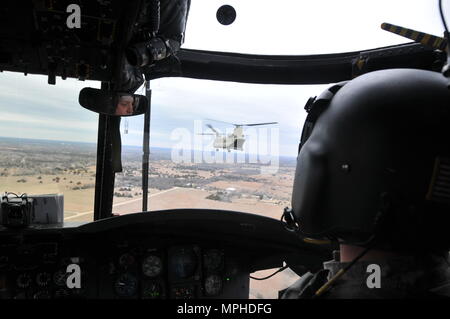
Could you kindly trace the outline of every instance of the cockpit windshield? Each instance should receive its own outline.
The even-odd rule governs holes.
[[[17,73],[5,72],[0,76],[0,181],[1,192],[12,192],[19,195],[25,193],[29,195],[60,194],[64,195],[64,217],[67,222],[77,216],[85,216],[88,220],[92,220],[94,205],[94,194],[96,167],[96,148],[98,115],[80,107],[78,103],[78,93],[85,86],[99,87],[99,83],[91,81],[81,82],[74,79],[68,79],[51,86],[47,84],[46,77],[38,75],[25,75]]]
[[[363,50],[409,42],[409,40],[381,30],[380,25],[384,22],[440,36],[443,36],[443,27],[440,19],[437,2],[426,0],[404,0],[394,1],[384,0],[363,2],[356,0],[337,1],[325,0],[306,1],[288,0],[276,2],[265,0],[233,0],[226,3],[234,7],[236,14],[234,22],[229,25],[221,25],[216,18],[216,11],[225,3],[220,0],[192,0],[183,48],[215,51],[270,55],[302,55],[338,53]],[[444,11],[448,12],[447,8],[448,2],[444,2]]]
[[[152,80],[152,118],[150,128],[150,164],[149,183],[150,189],[149,210],[184,208],[211,208],[249,212],[279,219],[284,207],[289,206],[301,128],[306,114],[302,108],[310,96],[318,95],[326,86],[321,85],[307,86],[291,86],[250,84],[177,78]],[[113,212],[119,215],[142,208],[141,196],[143,116],[122,119],[123,172],[116,176],[115,194]]]
[[[329,85],[281,85],[253,84],[180,78],[163,78],[151,81],[152,97],[150,135],[149,211],[179,208],[213,208],[248,212],[279,218],[284,207],[289,206],[300,133],[306,114],[303,108],[309,97],[318,95]],[[220,1],[192,0],[182,48],[241,53],[276,55],[299,55],[332,53],[373,48],[410,41],[380,29],[380,24],[386,22],[437,35],[443,34],[437,5],[432,5],[426,0],[388,2],[384,0],[362,5],[359,1],[285,1],[282,5],[267,1],[231,1],[227,3],[235,9],[236,16],[230,25],[219,24],[217,10],[224,4]],[[56,86],[47,85],[45,77],[4,72],[0,80],[2,101],[0,124],[1,147],[0,180],[4,191],[40,193],[65,193],[65,219],[75,221],[93,221],[93,197],[95,182],[96,139],[98,115],[81,108],[77,102],[77,93],[84,87],[100,87],[100,82],[68,80],[58,81]],[[114,193],[113,213],[119,215],[142,210],[142,154],[144,115],[131,117],[123,117],[121,121],[122,157],[123,171],[116,174]],[[141,87],[136,93],[145,95],[145,90]]]

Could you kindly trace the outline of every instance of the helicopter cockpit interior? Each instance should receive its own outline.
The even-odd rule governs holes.
[[[159,101],[182,92],[185,78],[199,83],[216,82],[229,95],[233,95],[234,83],[267,87],[315,85],[320,86],[346,81],[372,71],[394,68],[413,68],[440,72],[447,62],[446,39],[416,32],[396,25],[383,24],[382,28],[401,36],[392,35],[393,45],[341,53],[291,55],[245,53],[186,48],[190,19],[197,19],[200,6],[213,7],[211,20],[223,29],[238,22],[246,12],[217,0],[213,5],[194,0],[75,1],[71,0],[5,0],[0,9],[0,77],[9,77],[18,91],[7,96],[19,99],[19,86],[25,96],[32,90],[53,100],[53,108],[68,108],[52,88],[68,79],[61,96],[77,87],[77,98],[70,112],[88,114],[76,119],[76,127],[70,127],[70,116],[59,125],[69,127],[77,134],[85,129],[84,121],[95,121],[96,135],[90,128],[84,133],[93,144],[70,144],[66,136],[53,135],[54,144],[45,141],[49,135],[30,132],[27,140],[16,139],[29,129],[17,126],[13,103],[2,108],[0,140],[0,186],[6,193],[1,197],[0,234],[0,299],[78,298],[99,299],[245,299],[264,295],[252,294],[251,282],[259,279],[253,273],[269,269],[289,270],[294,278],[321,268],[322,263],[333,258],[334,243],[301,237],[291,226],[286,191],[292,192],[292,172],[280,162],[282,170],[269,174],[264,183],[254,176],[255,166],[229,169],[218,166],[197,166],[177,164],[176,168],[151,142],[159,136],[151,131],[161,117]],[[192,136],[209,135],[224,142],[213,144],[211,152],[224,151],[224,155],[243,150],[251,141],[242,130],[237,140],[235,131],[220,132],[209,123],[221,123],[222,117],[210,120],[212,105],[204,108],[207,129]],[[261,124],[282,125],[282,120],[260,116],[253,119],[240,113],[250,101],[243,101],[243,105],[233,108],[234,116],[223,119],[238,128],[247,127],[258,132]],[[37,108],[44,104],[29,97],[19,119],[28,118],[21,125],[39,125],[39,133],[54,124],[51,120],[44,122]],[[126,142],[129,123],[139,123],[134,129],[140,138],[132,149]],[[70,198],[54,188],[38,190],[47,183],[60,186],[76,195]],[[49,166],[45,159],[54,156],[64,157],[65,165]],[[166,79],[180,80],[176,91],[164,91]],[[253,212],[259,207],[263,210],[270,206],[275,213],[269,216]],[[20,82],[24,74],[37,84],[35,90],[29,82]],[[185,111],[180,108],[168,113],[175,119]],[[178,179],[169,186],[162,187],[167,176]],[[127,164],[133,150],[133,170]],[[280,43],[267,39],[267,44],[280,47]],[[152,161],[159,156],[162,161],[153,167]],[[219,171],[229,178],[225,181],[219,178]],[[291,148],[294,163],[297,149]],[[199,207],[200,196],[207,203]],[[210,99],[206,88],[203,99]],[[82,206],[88,200],[92,207]],[[300,123],[294,130],[301,131]],[[45,145],[46,151],[37,150]],[[266,187],[267,194],[259,190]]]

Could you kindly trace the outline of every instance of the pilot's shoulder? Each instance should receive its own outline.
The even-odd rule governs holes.
[[[327,281],[329,270],[323,269],[315,273],[307,272],[298,280],[293,284],[287,288],[283,290],[279,291],[279,299],[308,299],[313,297],[315,292]]]

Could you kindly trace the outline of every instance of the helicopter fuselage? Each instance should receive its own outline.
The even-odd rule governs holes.
[[[226,136],[219,136],[218,134],[214,141],[214,147],[216,150],[223,149],[227,149],[228,151],[233,150],[238,150],[242,151],[245,140],[243,133],[243,128],[241,127],[236,127],[233,132],[233,133]]]

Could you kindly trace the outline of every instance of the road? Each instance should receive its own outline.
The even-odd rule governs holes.
[[[134,212],[138,212],[142,211],[142,198],[138,198],[130,200],[113,204],[113,212],[116,213],[121,214]],[[91,221],[93,220],[92,216],[94,211],[90,210],[91,211],[81,212],[76,214],[72,216],[67,217],[63,220],[68,221]],[[158,196],[178,189],[178,187],[173,187],[173,188],[166,190],[161,191],[157,193],[151,194],[148,197],[150,198]],[[120,209],[123,207],[124,209]]]

